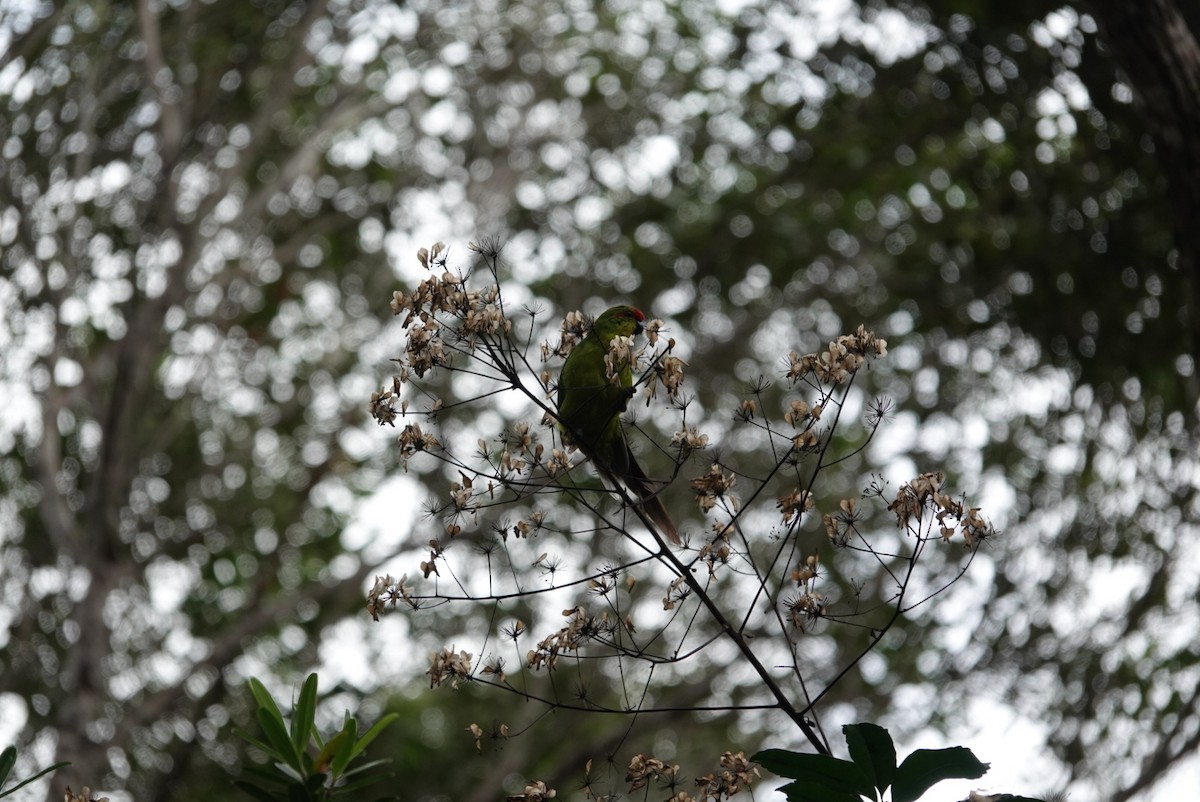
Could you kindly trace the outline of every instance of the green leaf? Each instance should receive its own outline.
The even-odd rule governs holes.
[[[357,741],[350,756],[352,758],[358,756],[382,731],[400,716],[394,712],[385,716],[377,722],[360,738]]]
[[[390,763],[391,759],[381,759],[357,767],[347,773],[343,779],[344,783],[337,788],[338,794],[344,794],[370,786],[394,775],[391,771],[375,771],[384,765]],[[359,794],[355,798],[362,798]]]
[[[44,776],[72,764],[68,760],[51,765],[10,788],[6,791],[0,792],[0,797],[4,797],[14,793],[21,788],[35,781]],[[9,770],[12,770],[10,765]]]
[[[315,719],[315,713],[317,696],[318,676],[315,672],[307,676],[299,697],[294,705],[290,731],[292,744],[297,754],[303,754],[308,744]]]
[[[277,755],[272,747],[261,740],[240,729],[235,728],[234,733],[245,740],[253,746],[262,751],[269,756],[278,759],[283,756]]]
[[[281,719],[273,712],[263,707],[259,707],[257,711],[257,717],[269,745],[268,754],[291,767],[302,774],[304,770],[299,753],[294,749],[287,731]]]
[[[843,729],[851,758],[880,794],[893,784],[896,771],[896,754],[894,744],[887,730],[877,725],[865,722],[860,724],[845,725]]]
[[[824,755],[800,753],[777,749],[768,749],[754,755],[751,759],[776,774],[801,781],[799,785],[806,789],[811,788],[830,795],[843,795],[848,793],[865,796],[873,796],[874,792],[869,780],[859,767],[853,763]]]
[[[343,729],[330,739],[320,751],[314,761],[314,770],[321,772],[328,772],[335,777],[340,776],[341,772],[337,764],[337,756],[344,751],[348,751],[346,743],[353,740],[351,733]]]
[[[360,750],[356,749],[357,721],[347,712],[342,731],[335,737],[338,741],[336,751],[333,756],[331,770],[335,776],[340,777],[344,774],[349,763]]]
[[[272,697],[263,684],[256,678],[251,677],[248,681],[249,688],[258,706],[272,712],[281,724],[283,723],[283,717]]]
[[[347,772],[344,776],[348,778],[377,767],[391,763],[391,758],[382,758],[359,765]]]
[[[280,778],[280,782],[286,785],[302,785],[305,781],[305,775],[301,774],[295,767],[282,762],[277,762],[272,764]]]
[[[788,802],[862,802],[862,796],[854,792],[840,791],[834,791],[824,784],[817,781],[797,780],[778,789],[784,793]]]
[[[356,800],[363,798],[359,792],[366,788],[377,784],[394,776],[392,772],[381,772],[359,778],[356,778],[355,781],[347,783],[337,788],[334,793],[338,796],[345,796],[353,794],[353,798]]]
[[[897,770],[893,786],[893,802],[914,802],[934,784],[947,779],[975,779],[987,772],[989,765],[979,761],[971,751],[963,746],[936,750],[916,750],[903,761]]]
[[[15,748],[11,746],[4,749],[0,754],[0,789],[3,785],[16,762],[17,752]]]

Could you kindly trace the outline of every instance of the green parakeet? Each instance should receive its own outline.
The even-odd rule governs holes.
[[[607,310],[595,320],[592,330],[569,354],[561,370],[558,395],[559,418],[566,439],[591,458],[602,476],[614,483],[618,481],[628,489],[648,518],[676,545],[681,542],[673,521],[629,448],[620,420],[633,393],[631,365],[625,364],[617,373],[619,383],[607,378],[605,361],[613,338],[632,337],[642,332],[645,316],[638,309],[628,306],[617,306]]]

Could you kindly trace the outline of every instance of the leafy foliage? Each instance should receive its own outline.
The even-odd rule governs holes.
[[[916,750],[897,766],[895,747],[887,730],[874,724],[862,723],[843,726],[851,757],[850,762],[829,756],[797,753],[779,749],[765,750],[754,755],[752,759],[771,771],[794,780],[782,788],[789,802],[858,802],[863,797],[880,800],[890,787],[892,802],[914,802],[936,783],[949,779],[977,779],[985,774],[989,767],[977,759],[970,750],[960,747],[936,750]],[[1028,798],[1005,795],[1005,799],[1015,802],[1037,802]]]
[[[265,741],[241,732],[237,733],[269,758],[270,768],[251,767],[247,770],[262,785],[239,779],[236,784],[253,797],[262,801],[313,802],[343,798],[363,799],[367,788],[392,775],[377,770],[390,761],[377,760],[350,767],[376,737],[399,716],[388,713],[359,737],[357,721],[347,710],[341,730],[324,738],[315,726],[318,677],[310,673],[294,703],[290,724],[286,723],[277,704],[259,680],[251,678],[249,689],[257,705],[256,718]]]

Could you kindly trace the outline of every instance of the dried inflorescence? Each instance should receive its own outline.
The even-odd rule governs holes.
[[[685,577],[676,577],[671,581],[666,594],[663,598],[663,606],[664,610],[671,610],[684,601],[691,593],[691,587],[688,585]]]
[[[694,478],[690,482],[690,486],[697,497],[697,503],[702,511],[707,513],[722,499],[726,500],[731,508],[737,510],[739,502],[736,496],[731,493],[731,489],[736,483],[736,475],[723,472],[719,464],[713,462],[708,472]]]
[[[783,519],[783,523],[787,525],[791,523],[793,518],[813,509],[815,505],[814,497],[810,492],[797,488],[779,498],[777,504]]]
[[[557,797],[557,793],[555,789],[551,789],[542,781],[533,780],[528,783],[521,794],[509,795],[506,798],[507,802],[544,802],[544,800],[553,799]]]
[[[902,486],[887,509],[896,515],[898,528],[920,533],[930,521],[925,516],[930,513],[937,524],[943,541],[950,541],[956,532],[961,533],[967,546],[972,547],[977,543],[994,535],[995,531],[991,524],[979,515],[980,508],[967,506],[964,500],[954,498],[942,492],[945,477],[942,471],[921,475]]]
[[[647,382],[644,391],[647,406],[650,401],[657,398],[659,385],[665,390],[668,400],[678,403],[681,397],[682,387],[685,378],[684,369],[688,366],[686,362],[680,358],[670,354],[670,350],[674,348],[675,343],[674,339],[669,339],[667,348],[668,352],[651,363],[652,370],[651,381]]]
[[[829,540],[835,547],[842,548],[849,544],[859,518],[857,510],[857,499],[849,498],[840,500],[838,513],[824,514],[823,523]]]
[[[697,799],[704,800],[712,798],[718,800],[731,797],[744,790],[748,790],[753,782],[761,776],[758,767],[749,761],[743,752],[724,752],[719,761],[720,768],[717,772],[708,774],[701,778],[697,778],[696,783],[700,791]]]
[[[453,646],[448,649],[432,652],[430,659],[430,667],[426,673],[430,677],[431,687],[436,687],[448,682],[452,688],[457,689],[460,681],[469,681],[473,675],[472,665],[473,655],[465,651],[455,652]]]
[[[530,513],[527,517],[520,520],[513,526],[512,533],[518,538],[526,538],[530,536],[541,529],[545,520],[545,512],[538,510]]]
[[[494,740],[502,739],[507,739],[510,733],[510,729],[508,725],[502,723],[494,725],[490,732],[486,731],[476,723],[471,723],[466,729],[471,735],[473,739],[475,748],[477,752],[482,752],[482,741],[485,736],[489,737]]]
[[[623,383],[622,375],[627,371],[631,371],[643,354],[644,349],[637,346],[633,336],[617,336],[611,340],[604,358],[605,374],[607,381],[611,384],[619,386]]]
[[[408,337],[406,342],[404,358],[398,360],[406,370],[401,372],[401,380],[407,377],[407,370],[411,370],[418,377],[423,377],[435,367],[451,365],[452,355],[447,349],[441,335],[442,325],[428,312],[420,311],[416,322],[410,319],[406,324]]]
[[[820,593],[812,590],[799,593],[784,600],[784,607],[788,623],[797,630],[804,632],[815,622],[824,616],[828,606],[824,596]]]
[[[582,646],[596,638],[611,636],[616,630],[616,625],[605,613],[599,617],[591,615],[581,606],[563,611],[563,615],[568,618],[567,623],[558,631],[547,636],[528,652],[526,658],[526,666],[533,670],[544,668],[551,671],[556,668],[560,656],[576,653]]]
[[[378,621],[382,612],[388,607],[395,607],[398,602],[402,601],[412,609],[417,607],[416,600],[412,597],[412,588],[406,585],[407,575],[403,575],[398,581],[389,574],[382,577],[377,576],[374,585],[368,593],[367,609],[374,621]]]
[[[813,375],[821,383],[846,384],[868,358],[885,356],[887,352],[887,342],[860,325],[855,333],[841,336],[831,342],[826,350],[817,354],[800,355],[794,351],[789,354],[789,366],[787,377],[794,383]]]
[[[498,286],[493,284],[481,290],[467,288],[468,277],[446,269],[447,248],[439,241],[430,252],[423,248],[418,251],[418,261],[431,272],[441,268],[441,274],[432,276],[422,281],[415,292],[408,294],[398,290],[393,293],[391,308],[394,315],[403,315],[402,325],[410,330],[417,325],[429,326],[440,312],[461,321],[463,333],[480,334],[511,330],[511,323],[505,317],[498,303],[500,294]]]
[[[680,767],[643,754],[637,754],[631,759],[626,776],[630,793],[647,787],[652,783],[667,787],[671,793],[667,802],[703,802],[709,800],[725,800],[749,789],[752,783],[760,777],[759,769],[745,757],[744,752],[726,752],[721,755],[718,769],[693,780],[698,792],[694,795],[679,787]]]
[[[828,607],[827,601],[823,595],[815,590],[816,582],[820,575],[820,555],[815,553],[804,558],[790,570],[789,578],[799,586],[797,594],[782,601],[786,619],[795,630],[804,631],[814,622],[824,616]]]
[[[93,797],[91,790],[88,786],[84,786],[80,792],[76,795],[68,785],[64,797],[64,802],[109,802],[109,797]]]
[[[631,759],[625,780],[630,783],[630,792],[639,790],[654,782],[674,784],[680,768],[678,765],[667,764],[660,760],[641,754],[637,754]]]
[[[398,377],[394,377],[391,389],[384,388],[371,394],[369,409],[372,416],[380,425],[396,426],[394,422],[397,416],[405,413],[407,406],[407,402],[401,402],[403,407],[398,411],[393,405],[395,401],[399,400],[401,391],[401,383]]]
[[[442,445],[438,438],[430,432],[425,432],[419,424],[407,424],[396,440],[400,448],[402,466],[407,470],[408,458],[420,452],[432,452],[441,450]]]
[[[709,441],[708,435],[700,433],[696,427],[690,426],[674,433],[670,443],[678,449],[680,461],[686,460],[694,451],[706,448]]]
[[[391,306],[393,314],[400,317],[406,336],[404,355],[393,360],[399,364],[391,389],[385,388],[373,394],[370,404],[371,415],[381,424],[393,425],[397,414],[403,415],[407,412],[406,404],[398,411],[392,402],[400,396],[400,388],[414,376],[422,378],[435,369],[452,365],[457,353],[473,354],[482,339],[511,332],[511,321],[504,315],[498,286],[493,284],[481,290],[468,288],[468,276],[446,269],[448,250],[442,242],[418,251],[418,261],[431,272],[442,271],[423,280],[411,295],[399,290],[392,293]]]

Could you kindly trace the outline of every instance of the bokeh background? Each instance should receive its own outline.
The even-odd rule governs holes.
[[[895,403],[878,439],[841,481],[854,488],[869,469],[902,476],[939,468],[1004,530],[977,556],[962,593],[925,608],[840,686],[826,726],[864,719],[888,725],[902,749],[965,743],[1006,772],[971,785],[1034,795],[1067,790],[1075,800],[1175,799],[1198,783],[1200,652],[1196,355],[1200,256],[1200,7],[1185,0],[1059,2],[631,1],[139,0],[135,2],[0,0],[0,677],[0,739],[22,747],[18,776],[58,759],[74,763],[25,797],[61,799],[64,786],[101,788],[115,800],[224,800],[245,753],[232,728],[249,724],[245,678],[259,675],[284,698],[309,670],[320,669],[327,716],[403,714],[374,751],[393,758],[402,799],[492,800],[527,776],[545,777],[572,799],[586,758],[620,748],[684,757],[801,742],[751,716],[664,717],[626,741],[626,721],[562,718],[476,755],[466,725],[532,715],[515,699],[468,689],[428,691],[426,653],[471,624],[449,614],[368,620],[363,595],[375,573],[414,571],[427,535],[421,499],[445,483],[437,468],[401,470],[391,430],[377,428],[365,410],[403,344],[387,304],[423,276],[415,250],[443,240],[466,265],[468,240],[499,236],[511,296],[557,314],[630,300],[666,322],[687,353],[697,413],[718,441],[747,383],[781,373],[780,353],[810,350],[863,322],[890,341],[867,386]],[[718,654],[710,671],[673,689],[692,704],[731,692]]]

